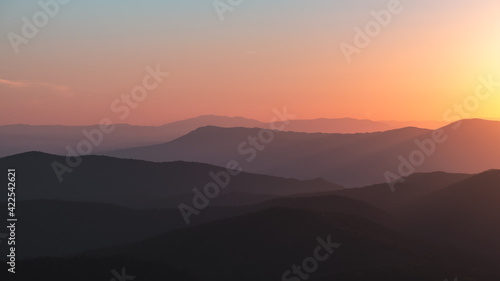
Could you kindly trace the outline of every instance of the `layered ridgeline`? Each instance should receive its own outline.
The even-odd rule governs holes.
[[[18,239],[24,241],[18,248],[18,253],[22,258],[69,255],[102,247],[139,241],[175,229],[183,228],[187,226],[180,210],[176,208],[133,209],[110,204],[54,200],[28,200],[18,202],[18,217],[23,218],[23,223],[18,225]],[[390,216],[386,213],[365,203],[351,199],[333,195],[328,196],[296,198],[280,198],[253,205],[237,207],[219,207],[209,206],[196,215],[190,216],[191,226],[276,207],[312,210],[324,213],[340,213],[385,225],[391,225],[392,221]]]
[[[264,123],[255,120],[238,117],[208,116],[200,116],[200,117],[188,119],[170,123],[160,126],[137,126],[125,124],[121,124],[111,125],[104,122],[98,125],[87,126],[29,125],[10,125],[0,126],[0,157],[10,155],[31,151],[38,151],[55,154],[64,155],[68,154],[67,146],[70,146],[70,152],[76,151],[77,144],[83,140],[95,139],[98,143],[98,145],[93,144],[93,152],[97,152],[105,150],[116,149],[145,145],[155,144],[172,140],[188,133],[200,127],[209,125],[223,127],[265,127]]]
[[[32,152],[0,159],[0,168],[16,167],[18,175],[17,199],[20,215],[25,223],[21,225],[24,244],[31,255],[74,253],[99,247],[135,241],[177,228],[186,227],[185,217],[178,207],[181,202],[196,208],[194,199],[201,203],[199,194],[205,191],[202,186],[208,182],[216,183],[209,173],[219,174],[228,170],[218,167],[204,164],[180,162],[159,163],[94,156],[83,157],[81,164],[60,183],[53,173],[51,165],[55,161],[65,161],[64,157]],[[492,235],[500,235],[500,230],[495,226],[498,219],[498,183],[500,179],[499,171],[491,171],[476,175],[436,173],[410,175],[393,193],[385,184],[347,190],[321,180],[303,181],[244,173],[231,177],[227,187],[221,189],[218,195],[208,200],[208,204],[189,216],[190,224],[197,224],[272,208],[279,207],[345,214],[411,233],[420,233],[424,236],[439,243],[445,242],[455,247],[490,255],[500,252],[500,248],[489,245]],[[82,239],[85,235],[86,243],[73,243]],[[193,188],[197,188],[199,193],[193,192]],[[66,246],[58,248],[57,243]]]
[[[415,172],[425,172],[442,171],[460,173],[477,173],[494,168],[500,168],[500,122],[475,119],[460,121],[434,131],[412,127],[381,132],[353,134],[335,134],[264,131],[259,129],[207,127],[200,128],[184,136],[164,144],[106,152],[102,154],[111,156],[161,162],[178,160],[200,162],[223,166],[230,160],[238,160],[246,171],[302,179],[322,178],[346,186],[361,186],[392,181],[401,176],[407,176]]]
[[[465,280],[494,280],[499,277],[493,266],[483,263],[475,256],[420,240],[371,222],[365,219],[345,214],[283,208],[272,208],[258,212],[188,228],[181,229],[153,237],[142,242],[90,252],[87,257],[112,257],[116,256],[141,259],[168,264],[187,269],[206,280],[241,280],[245,281],[260,280],[360,280],[442,280],[459,276]]]
[[[74,154],[78,152],[76,147],[79,142],[92,140],[92,152],[96,152],[156,144],[167,142],[182,136],[198,128],[206,126],[258,128],[270,128],[271,124],[241,117],[232,117],[205,115],[194,118],[174,122],[159,126],[136,126],[124,124],[110,125],[105,122],[101,125],[87,126],[48,126],[14,125],[0,126],[0,157],[31,151],[38,151],[55,154],[65,155],[69,152]],[[370,132],[388,130],[397,127],[381,122],[346,118],[338,119],[330,119],[294,120],[287,121],[287,125],[283,126],[277,122],[273,128],[281,128],[288,131],[336,133],[347,133]]]
[[[103,156],[82,156],[71,169],[66,157],[36,152],[30,152],[21,154],[0,158],[0,168],[16,167],[19,175],[17,184],[23,187],[16,191],[17,200],[50,199],[107,203],[139,208],[176,207],[183,202],[191,204],[195,195],[201,202],[210,198],[210,205],[242,205],[260,202],[273,197],[304,193],[331,191],[341,189],[341,186],[319,179],[304,181],[271,176],[247,173],[237,166],[231,169],[205,164],[186,162],[157,163],[144,161],[120,159]]]
[[[410,203],[397,207],[392,211],[398,213],[405,228],[440,243],[464,249],[471,253],[479,253],[497,264],[500,259],[500,244],[496,241],[500,234],[500,177],[500,170],[491,170],[468,178],[426,195]]]
[[[110,276],[111,269],[144,280],[158,280],[159,276],[167,276],[176,280],[245,280],[294,280],[304,276],[311,280],[335,280],[350,281],[373,280],[377,281],[388,280],[444,280],[459,276],[464,280],[480,280],[491,281],[498,280],[500,275],[493,265],[484,262],[475,255],[445,247],[438,246],[384,227],[364,219],[344,214],[282,208],[273,208],[258,212],[164,233],[139,242],[96,250],[74,257],[41,258],[19,261],[22,276],[28,276],[34,271],[41,276],[48,276],[53,280],[86,280],[102,276]]]
[[[314,182],[282,179],[269,183],[274,177],[245,174],[231,178],[233,184],[239,176],[255,178],[252,184],[242,189],[250,193],[254,190],[277,190],[281,194],[303,194],[272,199],[252,205],[216,207],[216,199],[196,216],[187,228],[178,208],[155,208],[164,189],[181,190],[177,185],[154,186],[147,180],[160,181],[169,178],[197,181],[197,176],[226,170],[214,166],[185,162],[159,163],[92,156],[86,157],[61,184],[51,172],[51,162],[67,160],[63,157],[33,152],[0,159],[1,167],[17,167],[18,216],[23,219],[19,226],[19,267],[32,269],[58,280],[73,275],[64,270],[54,270],[56,266],[76,270],[81,269],[81,265],[99,263],[126,267],[130,275],[146,277],[162,268],[183,280],[279,280],[285,273],[288,278],[297,277],[296,273],[286,273],[295,265],[301,265],[322,244],[321,256],[327,256],[314,272],[304,272],[319,280],[391,280],[395,277],[405,280],[442,280],[459,276],[465,280],[498,280],[497,264],[500,247],[493,242],[500,233],[498,226],[500,171],[490,171],[475,175],[436,173],[411,175],[394,192],[380,184],[351,190],[316,188]],[[85,257],[73,258],[65,255],[86,252]],[[28,260],[24,258],[50,256],[59,258]],[[60,200],[22,200],[29,198],[55,198]],[[186,165],[190,171],[183,175],[179,166]],[[233,187],[229,186],[221,191],[220,197]],[[126,205],[144,207],[140,209],[127,209]],[[92,202],[112,202],[123,206]],[[291,193],[285,186],[296,186]],[[307,195],[299,183],[305,183]]]

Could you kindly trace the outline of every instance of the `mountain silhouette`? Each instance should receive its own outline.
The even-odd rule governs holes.
[[[339,186],[320,179],[304,181],[242,172],[237,175],[224,178],[223,174],[229,175],[226,169],[212,165],[186,162],[156,163],[143,161],[112,158],[103,156],[87,156],[83,157],[80,165],[71,172],[63,175],[63,181],[60,183],[52,166],[54,162],[66,164],[65,157],[35,152],[31,152],[0,158],[0,167],[7,169],[15,166],[21,174],[28,175],[24,177],[20,176],[18,182],[24,187],[18,189],[16,195],[19,200],[42,199],[54,199],[74,201],[110,203],[124,206],[142,208],[167,207],[176,207],[181,203],[191,204],[195,194],[192,190],[196,188],[202,192],[207,184],[217,183],[216,177],[227,187],[219,189],[219,195],[209,202],[213,205],[231,205],[234,197],[239,199],[241,204],[253,204],[273,197],[308,192],[330,191],[343,188]]]
[[[453,174],[441,172],[434,172],[430,173],[417,173],[405,178],[405,182],[399,183],[396,190],[393,193],[386,183],[373,185],[360,188],[353,188],[330,192],[328,193],[347,197],[365,202],[382,209],[391,210],[398,208],[398,206],[404,206],[425,195],[444,188],[450,185],[461,181],[473,175],[467,174]]]
[[[246,171],[277,176],[305,179],[322,178],[348,187],[361,186],[385,182],[396,177],[407,176],[409,172],[426,172],[443,171],[453,173],[477,173],[493,168],[500,168],[500,126],[500,122],[481,120],[465,120],[443,127],[438,139],[440,143],[433,141],[435,131],[416,128],[405,128],[381,132],[358,134],[315,134],[291,132],[274,132],[272,141],[266,144],[250,145],[250,138],[259,136],[260,129],[203,127],[175,140],[164,144],[107,152],[102,154],[116,157],[138,159],[153,161],[173,161],[180,160],[207,163],[221,166],[231,159],[236,159],[243,163]],[[391,172],[394,177],[387,177],[387,172]]]
[[[426,195],[410,204],[400,207],[394,211],[400,214],[402,222],[408,230],[428,237],[440,243],[447,244],[466,250],[471,253],[477,253],[487,257],[493,261],[498,261],[500,257],[500,244],[495,241],[500,233],[498,222],[500,218],[500,170],[491,170],[471,177]]]
[[[87,253],[87,257],[140,257],[145,260],[169,264],[192,271],[195,275],[202,276],[207,280],[280,280],[284,272],[296,264],[301,264],[304,259],[311,256],[320,239],[337,245],[328,258],[319,264],[316,271],[310,275],[312,280],[354,280],[414,280],[430,280],[458,274],[466,279],[485,275],[490,277],[483,280],[490,280],[499,275],[492,269],[485,269],[482,273],[474,272],[475,262],[468,257],[457,255],[456,251],[441,252],[431,245],[362,219],[335,213],[319,213],[304,210],[281,208],[272,208],[258,212],[201,225],[172,231],[140,242],[118,247],[113,247]],[[369,278],[370,274],[377,278]]]
[[[118,124],[114,125],[115,129],[110,133],[103,134],[103,138],[102,143],[93,147],[95,152],[138,146],[155,144],[169,141],[184,135],[197,128],[209,125],[223,127],[265,127],[265,124],[256,120],[248,119],[240,117],[231,117],[207,115],[174,122],[159,126],[139,126],[124,124]],[[77,143],[89,139],[82,131],[88,131],[87,135],[94,135],[91,133],[100,130],[100,125],[84,126],[33,125],[6,125],[0,127],[0,157],[31,151],[39,151],[52,154],[67,155],[68,153],[66,147],[69,146],[76,150]]]
[[[75,281],[102,280],[116,280],[128,281],[135,280],[152,281],[165,280],[188,281],[203,281],[203,279],[193,275],[191,272],[162,263],[139,261],[135,259],[131,259],[118,257],[108,258],[94,258],[78,257],[64,258],[58,257],[56,258],[44,258],[30,259],[19,261],[20,267],[15,274],[15,280],[36,280],[43,276],[43,280],[60,281],[70,280]],[[7,271],[5,262],[1,269]]]
[[[284,126],[283,131],[305,132],[310,133],[340,133],[345,134],[384,131],[394,129],[399,127],[390,125],[384,122],[374,121],[365,119],[343,118],[318,118],[320,119],[291,120]]]
[[[231,117],[211,115],[203,115],[197,117],[173,122],[159,126],[142,126],[123,124],[116,124],[112,132],[102,134],[102,142],[93,146],[93,153],[98,152],[164,143],[182,136],[198,128],[206,126],[260,128],[270,128],[270,124],[256,120],[240,117]],[[36,125],[5,125],[0,127],[0,157],[32,151],[39,151],[53,154],[68,155],[67,145],[74,150],[81,141],[89,140],[89,134],[93,138],[99,139],[97,131],[101,130],[100,125],[82,126]],[[290,131],[336,133],[351,133],[381,131],[396,128],[382,122],[345,118],[331,119],[321,118],[323,119],[299,120],[290,120],[283,130]]]

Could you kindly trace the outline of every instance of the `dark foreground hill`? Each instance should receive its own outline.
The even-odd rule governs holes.
[[[156,195],[140,198],[145,207],[148,201],[157,202],[157,190],[147,185],[125,185],[132,177],[119,182],[128,188],[107,190],[111,177],[107,179],[111,169],[113,177],[130,174],[136,170],[151,177],[166,174],[174,178],[177,165],[162,167],[168,163],[152,163],[103,157],[84,157],[78,179],[84,183],[73,196],[83,196],[81,202],[68,202],[57,200],[21,200],[25,193],[29,194],[41,186],[47,189],[53,182],[45,183],[46,164],[60,157],[38,153],[28,153],[0,159],[3,169],[16,167],[19,200],[16,206],[20,222],[17,230],[19,270],[25,270],[23,274],[31,274],[35,270],[58,281],[68,269],[82,270],[82,264],[103,263],[103,267],[97,266],[95,271],[89,265],[84,276],[91,278],[120,266],[115,261],[127,260],[124,265],[129,273],[138,276],[163,278],[158,272],[161,267],[180,280],[263,280],[283,279],[283,274],[309,257],[313,257],[320,238],[339,244],[330,255],[308,274],[308,280],[408,280],[412,281],[453,279],[455,275],[460,280],[500,280],[498,265],[500,246],[495,242],[500,233],[499,223],[500,171],[494,170],[475,175],[436,173],[412,175],[392,194],[386,185],[387,195],[395,195],[387,200],[383,198],[382,187],[377,185],[350,191],[331,191],[321,196],[321,190],[307,195],[276,198],[253,205],[236,207],[216,207],[211,205],[194,217],[191,226],[186,226],[178,209],[133,209],[93,202],[82,194],[105,194],[109,203],[115,191],[122,200],[141,195],[144,190]],[[54,259],[39,259],[26,261],[26,257],[56,256],[65,256]],[[287,186],[301,181],[288,180],[276,190],[288,190]],[[86,251],[87,260],[76,260],[74,254]],[[206,166],[192,163],[181,164],[193,164],[206,174]],[[7,243],[1,243],[0,247],[4,253]],[[109,256],[109,261],[95,260]],[[69,183],[64,187],[71,188],[76,183]],[[120,164],[113,173],[113,164]],[[85,169],[84,163],[92,163]],[[295,277],[288,272],[287,278]],[[189,173],[182,178],[191,178]],[[96,184],[97,188],[87,184]]]
[[[203,193],[205,185],[218,186],[219,195],[210,200],[210,205],[231,205],[234,198],[242,204],[253,204],[273,197],[293,194],[336,190],[342,187],[320,179],[305,181],[242,172],[237,175],[231,176],[227,169],[206,164],[184,162],[156,163],[142,161],[118,159],[100,156],[86,156],[81,158],[80,164],[69,172],[62,175],[63,182],[59,182],[53,167],[54,163],[67,164],[65,157],[58,156],[35,152],[30,152],[7,157],[0,158],[0,167],[4,170],[13,167],[17,169],[17,180],[19,187],[16,194],[18,200],[43,199],[54,199],[76,201],[110,203],[123,206],[143,208],[170,207],[176,207],[181,203],[191,204],[195,195],[194,188]]]
[[[421,173],[413,174],[408,177],[404,178],[405,181],[396,185],[393,191],[387,183],[377,184],[359,188],[354,188],[335,191],[330,193],[337,195],[347,197],[365,202],[386,210],[392,210],[401,206],[405,206],[421,197],[444,188],[450,185],[465,180],[473,175],[467,174],[456,174],[440,172],[434,172],[430,173]]]
[[[406,206],[402,206],[395,211],[403,218],[402,222],[407,228],[421,235],[426,236],[440,243],[452,245],[455,247],[465,249],[472,253],[478,253],[496,261],[500,260],[500,244],[497,239],[500,235],[500,170],[491,170],[471,177],[425,196]]]
[[[209,280],[236,280],[249,281],[293,280],[299,275],[288,272],[294,265],[309,266],[303,260],[308,260],[315,270],[301,271],[311,280],[386,280],[443,280],[451,276],[461,276],[463,280],[494,280],[500,275],[484,264],[482,268],[480,262],[460,253],[414,239],[359,218],[340,214],[324,212],[320,213],[282,208],[274,208],[259,212],[198,226],[177,230],[126,246],[105,249],[87,254],[92,257],[120,256],[169,264],[183,268],[187,268],[195,274]],[[323,261],[312,262],[315,250]]]
[[[74,281],[104,280],[125,281],[135,280],[150,281],[174,280],[179,281],[204,281],[186,270],[180,269],[161,263],[139,261],[135,259],[130,259],[117,257],[100,259],[98,258],[73,257],[74,258],[41,258],[18,261],[15,274],[11,280],[22,281],[42,280],[59,281],[65,281],[69,280]],[[2,263],[2,271],[7,271],[6,263]]]
[[[18,255],[23,258],[68,255],[100,248],[135,242],[175,229],[186,227],[186,223],[179,209],[132,209],[124,207],[100,203],[74,202],[54,200],[29,200],[17,202],[17,216],[23,220],[17,227],[18,238],[22,241],[17,250]],[[393,218],[386,213],[365,203],[351,199],[330,195],[331,196],[277,199],[254,205],[239,207],[209,207],[190,217],[190,225],[196,225],[276,207],[297,208],[322,212],[332,212],[354,216],[385,225],[393,226]],[[2,213],[1,219],[7,219]]]

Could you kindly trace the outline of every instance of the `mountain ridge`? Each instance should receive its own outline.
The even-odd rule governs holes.
[[[421,165],[412,165],[411,173],[441,171],[452,173],[478,173],[491,168],[500,168],[500,147],[496,144],[500,142],[500,122],[477,119],[455,122],[437,130],[432,130],[409,127],[390,130],[382,132],[347,134],[305,133],[295,132],[272,131],[272,140],[260,141],[260,147],[250,144],[250,140],[259,136],[261,129],[255,128],[224,128],[209,126],[199,128],[181,137],[166,143],[121,150],[108,151],[100,154],[122,158],[129,158],[160,162],[180,160],[207,163],[221,166],[231,159],[246,160],[245,169],[252,172],[301,179],[310,179],[320,177],[347,187],[357,187],[371,184],[387,182],[387,171],[402,177],[407,176],[400,171],[403,160],[406,166],[410,165],[410,157],[416,153],[423,157]],[[485,140],[484,135],[490,136]]]

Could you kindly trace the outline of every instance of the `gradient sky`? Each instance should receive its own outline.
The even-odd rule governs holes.
[[[373,18],[369,11],[385,9],[389,1],[369,0],[245,0],[220,22],[211,0],[153,0],[69,1],[28,43],[19,46],[19,53],[15,53],[7,37],[10,32],[21,34],[22,17],[30,19],[40,8],[36,1],[1,0],[0,8],[0,124],[57,124],[72,125],[95,124],[105,117],[121,123],[157,125],[205,114],[240,116],[269,121],[273,108],[287,106],[289,112],[302,119],[348,117],[382,120],[441,120],[445,111],[474,93],[479,76],[495,75],[500,82],[500,2],[496,0],[479,0],[401,1],[403,9],[360,54],[354,55],[352,63],[348,64],[339,47],[341,42],[353,43],[354,27],[362,27]],[[110,108],[113,101],[140,83],[146,74],[145,67],[158,65],[171,75],[122,121]],[[483,102],[472,117],[500,118],[500,88],[495,95]]]

